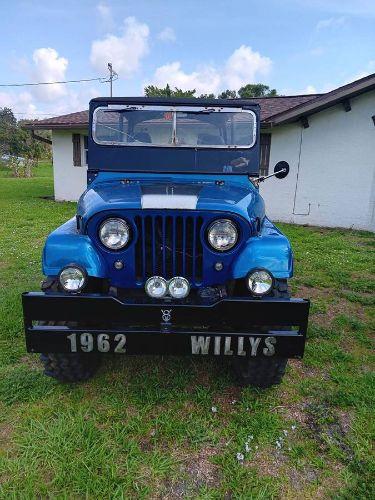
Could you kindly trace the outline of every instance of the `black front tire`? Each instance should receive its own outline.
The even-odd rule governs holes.
[[[84,355],[79,354],[51,353],[46,354],[41,354],[40,358],[44,366],[44,375],[52,377],[62,382],[81,382],[90,379],[98,369],[100,362],[99,356],[90,354]]]
[[[260,388],[267,388],[281,383],[283,376],[284,376],[288,360],[287,358],[259,358],[253,359],[233,358],[233,366],[239,385],[244,386],[252,386]]]
[[[288,358],[255,358],[251,359],[233,358],[233,367],[239,385],[244,386],[252,386],[260,388],[266,388],[280,384],[285,373],[288,360]],[[270,294],[270,297],[287,299],[291,297],[288,287],[287,280],[275,280],[274,288]],[[281,331],[284,328],[280,327]]]
[[[95,353],[86,354],[72,353],[44,353],[40,355],[40,359],[44,367],[44,375],[57,379],[61,382],[81,382],[90,379],[96,372],[100,364],[101,359],[99,355]],[[40,322],[41,325],[58,325],[60,326],[68,324],[65,322]],[[73,323],[69,324],[73,327]]]

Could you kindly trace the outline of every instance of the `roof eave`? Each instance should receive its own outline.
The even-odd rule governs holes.
[[[285,111],[272,116],[265,120],[263,126],[267,125],[271,127],[296,121],[304,116],[308,116],[316,113],[342,102],[346,99],[354,97],[368,91],[375,89],[375,74],[370,77],[358,82],[355,86],[350,86],[349,88],[346,86],[341,89],[335,90],[330,93],[322,95],[322,96],[300,105],[290,110]]]
[[[88,122],[84,123],[78,123],[50,124],[46,124],[30,123],[26,124],[21,128],[32,130],[44,130],[65,129],[76,129],[87,128],[88,126]]]

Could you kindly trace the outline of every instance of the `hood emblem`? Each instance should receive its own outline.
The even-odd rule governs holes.
[[[165,323],[169,323],[171,320],[171,316],[172,310],[170,309],[162,309],[161,312],[162,318],[162,322]]]

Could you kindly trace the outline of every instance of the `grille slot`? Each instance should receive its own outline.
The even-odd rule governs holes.
[[[150,276],[160,275],[168,279],[174,276],[185,276],[192,284],[199,284],[203,278],[203,248],[200,234],[203,223],[203,217],[191,215],[185,216],[180,214],[172,215],[158,215],[146,214],[137,216],[133,219],[137,228],[138,237],[135,246],[135,265],[137,282],[143,282]]]

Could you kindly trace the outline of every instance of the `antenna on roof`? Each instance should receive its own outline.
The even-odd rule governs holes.
[[[110,97],[112,97],[113,93],[113,81],[118,79],[118,75],[116,71],[113,70],[113,68],[112,63],[108,63],[108,68],[110,75],[109,74],[109,79],[107,80],[110,84]]]

